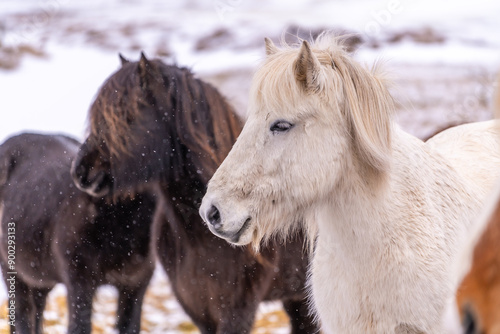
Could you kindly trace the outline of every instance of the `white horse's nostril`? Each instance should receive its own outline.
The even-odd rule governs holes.
[[[216,229],[220,229],[222,226],[221,222],[221,218],[220,213],[216,206],[212,205],[209,209],[206,216],[209,224],[210,223]]]

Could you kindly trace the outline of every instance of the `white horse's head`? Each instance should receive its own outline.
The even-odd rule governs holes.
[[[383,82],[374,71],[368,71],[351,59],[334,36],[323,34],[311,45],[305,40],[298,49],[288,46],[278,49],[270,40],[266,39],[266,59],[254,77],[250,95],[249,116],[241,134],[231,151],[211,180],[200,210],[201,215],[212,232],[232,243],[241,245],[251,243],[258,245],[263,238],[276,234],[284,236],[314,214],[314,207],[336,199],[331,196],[336,188],[345,186],[344,178],[357,174],[359,183],[368,186],[385,175],[390,165],[391,139],[390,113],[392,109],[392,99]],[[308,229],[315,228],[309,224]]]

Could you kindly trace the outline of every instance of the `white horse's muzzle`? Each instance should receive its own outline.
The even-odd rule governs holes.
[[[217,236],[233,244],[240,245],[244,245],[249,244],[252,240],[253,231],[252,218],[245,212],[236,212],[239,210],[228,210],[226,209],[232,206],[226,204],[224,207],[216,204],[216,201],[210,198],[206,195],[203,200],[200,208],[199,213],[211,232]]]

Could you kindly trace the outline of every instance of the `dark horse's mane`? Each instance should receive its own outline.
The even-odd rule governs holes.
[[[154,121],[157,127],[163,127],[161,133],[184,134],[178,138],[161,138],[152,134],[148,140],[162,142],[152,146],[165,148],[163,152],[148,152],[147,167],[139,177],[149,179],[154,179],[172,166],[183,166],[187,169],[183,171],[174,171],[170,170],[168,174],[178,180],[184,177],[183,173],[194,173],[187,168],[195,165],[205,184],[225,157],[241,130],[242,126],[233,109],[212,85],[206,83],[195,77],[189,69],[166,64],[159,60],[142,60],[137,62],[125,62],[120,70],[112,76],[104,83],[89,112],[89,132],[92,138],[106,145],[98,145],[106,148],[110,152],[100,152],[117,158],[123,155],[133,155],[137,153],[133,146],[136,141],[130,131],[130,123],[135,119],[147,117],[146,112],[154,113]],[[173,149],[187,154],[172,154]],[[144,119],[134,123],[144,123]],[[99,129],[108,129],[99,133]],[[122,113],[115,113],[118,109]],[[206,110],[213,110],[209,114]],[[186,161],[186,157],[193,160]]]

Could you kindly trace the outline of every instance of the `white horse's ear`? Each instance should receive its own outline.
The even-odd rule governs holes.
[[[299,53],[298,57],[295,62],[294,67],[296,80],[304,87],[307,92],[318,92],[320,89],[320,84],[319,80],[321,68],[321,64],[317,58],[312,52],[310,45],[307,41],[303,41]]]
[[[280,50],[275,46],[275,45],[270,39],[266,37],[265,40],[265,42],[266,56],[270,56],[274,54]]]

